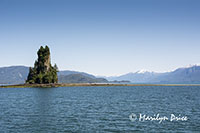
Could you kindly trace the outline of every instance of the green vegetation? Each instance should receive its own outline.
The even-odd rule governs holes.
[[[57,71],[58,73],[58,68],[56,64],[52,67],[50,60],[50,51],[48,46],[44,46],[46,47],[44,48],[41,46],[37,53],[38,57],[38,59],[36,60],[33,68],[30,67],[29,69],[29,73],[27,78],[26,83],[31,84],[43,84],[56,83],[58,82]]]

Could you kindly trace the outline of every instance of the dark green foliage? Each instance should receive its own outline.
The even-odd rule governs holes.
[[[45,46],[45,48],[43,48],[42,45],[37,53],[38,57],[39,58],[35,61],[34,68],[30,68],[29,71],[28,77],[26,81],[26,83],[34,84],[35,83],[41,84],[56,83],[58,82],[57,74],[58,70],[58,68],[56,64],[52,68],[50,61],[50,51],[48,47],[49,46]]]
[[[32,68],[30,66],[29,71],[29,72],[27,80],[29,83],[34,83],[37,77],[36,76],[36,71]]]

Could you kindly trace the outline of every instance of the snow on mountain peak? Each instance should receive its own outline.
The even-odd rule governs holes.
[[[140,73],[141,74],[150,72],[148,71],[143,69],[138,71],[135,73]]]

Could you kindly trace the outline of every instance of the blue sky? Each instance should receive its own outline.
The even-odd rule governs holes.
[[[0,66],[21,65],[32,66],[37,57],[36,53],[41,45],[48,45],[51,50],[52,63],[56,63],[60,70],[73,70],[82,71],[97,75],[106,75],[104,76],[118,75],[130,72],[134,72],[143,69],[151,71],[162,72],[172,70],[186,65],[200,63],[200,1],[196,0],[47,0],[0,0],[0,46],[1,50],[0,55],[1,59]]]

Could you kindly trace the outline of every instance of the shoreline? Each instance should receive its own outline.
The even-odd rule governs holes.
[[[200,84],[121,84],[105,83],[67,83],[65,84],[57,83],[55,84],[24,84],[8,85],[0,85],[0,88],[46,88],[63,87],[68,87],[85,86],[200,86]]]

